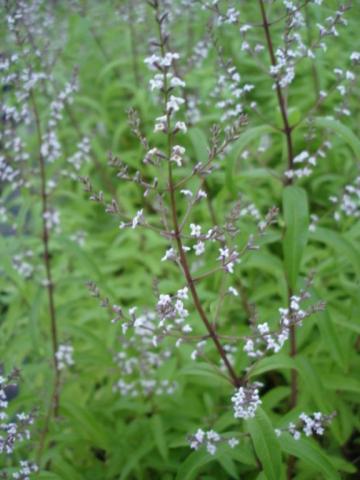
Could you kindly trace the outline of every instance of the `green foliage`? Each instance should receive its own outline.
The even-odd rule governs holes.
[[[277,327],[279,307],[287,307],[289,288],[294,295],[304,286],[308,272],[314,272],[311,300],[326,302],[326,310],[307,318],[297,332],[298,357],[290,358],[287,343],[281,352],[261,359],[247,371],[247,378],[263,382],[262,405],[254,418],[244,421],[233,418],[230,399],[233,388],[219,366],[214,349],[209,352],[210,362],[191,360],[192,347],[186,345],[173,351],[170,360],[156,371],[157,378],[178,382],[173,395],[122,397],[113,387],[122,375],[114,359],[120,345],[118,324],[112,325],[107,313],[89,293],[85,282],[95,281],[103,295],[126,310],[136,304],[139,310],[154,310],[157,292],[174,292],[185,284],[172,264],[160,261],[168,244],[166,238],[149,231],[119,230],[119,219],[89,200],[80,183],[64,177],[49,198],[61,213],[61,232],[51,238],[50,244],[60,342],[72,341],[75,365],[62,374],[59,418],[51,423],[38,480],[196,480],[234,479],[283,480],[289,455],[295,457],[297,479],[323,479],[357,478],[360,382],[359,377],[360,302],[359,295],[360,255],[360,227],[358,219],[343,218],[337,223],[329,196],[339,195],[356,174],[360,157],[360,105],[353,105],[353,114],[341,122],[327,116],[336,105],[332,97],[312,123],[316,132],[329,134],[333,144],[309,178],[298,180],[297,185],[283,186],[281,176],[286,166],[285,151],[275,94],[254,61],[241,54],[238,29],[222,29],[221,46],[231,55],[242,76],[256,85],[254,98],[264,109],[265,118],[250,115],[250,124],[219,160],[206,188],[219,223],[224,223],[239,196],[244,204],[254,203],[264,216],[273,204],[281,209],[278,223],[272,224],[259,241],[259,251],[245,251],[233,280],[240,297],[226,296],[218,322],[224,336],[249,336],[252,305],[256,305],[258,319]],[[78,65],[81,88],[59,126],[60,137],[65,146],[64,163],[84,134],[91,138],[91,157],[81,174],[90,176],[96,191],[103,190],[108,204],[113,197],[131,218],[144,202],[140,191],[131,183],[122,182],[107,162],[109,150],[126,162],[134,173],[141,165],[145,153],[128,126],[126,111],[132,106],[140,113],[141,125],[151,144],[158,142],[153,133],[154,118],[160,115],[158,102],[148,94],[148,73],[143,64],[152,23],[136,24],[140,86],[135,83],[129,25],[121,17],[114,19],[114,5],[122,2],[84,2],[85,16],[66,9],[66,2],[57,2],[57,14],[68,30],[68,40],[55,69],[55,80],[61,84],[70,77],[73,66]],[[12,412],[37,408],[34,455],[37,449],[36,435],[42,429],[51,399],[52,374],[47,291],[43,287],[44,269],[42,259],[40,201],[32,191],[14,195],[4,187],[3,200],[15,214],[19,235],[4,235],[0,240],[2,256],[0,284],[0,358],[7,371],[19,366],[22,380],[18,397],[10,403]],[[186,82],[202,101],[202,119],[182,137],[189,159],[183,173],[190,174],[195,164],[208,158],[210,129],[220,116],[211,99],[217,68],[215,48],[202,65],[186,72]],[[284,428],[302,412],[319,411],[337,414],[320,445],[313,439],[294,440],[287,432],[277,439],[273,428]],[[298,66],[298,79],[289,96],[291,122],[298,122],[309,109],[309,91],[313,89],[309,58]],[[173,28],[174,43],[181,52],[202,38],[209,18],[202,10],[194,19],[185,17]],[[234,450],[224,443],[212,457],[205,449],[190,451],[188,437],[201,427],[240,439]],[[316,67],[323,89],[331,85],[325,58],[342,58],[342,51],[350,51],[358,28],[353,22]],[[205,310],[215,317],[223,272],[199,282],[199,290]],[[31,278],[25,279],[15,271],[12,261],[16,253],[33,250],[36,269]],[[252,220],[243,217],[239,222],[239,251],[257,228]],[[206,229],[212,227],[205,202],[194,209],[194,220]],[[294,409],[289,406],[291,371],[299,373],[298,403]],[[260,24],[257,2],[246,2],[248,22]],[[236,371],[243,371],[249,366],[241,344],[235,356]],[[294,134],[295,149],[299,152],[307,148],[301,124]],[[214,254],[193,269],[198,276],[214,267]],[[195,312],[191,313],[195,336],[207,334]],[[144,207],[147,219],[156,223],[157,213],[149,200]],[[77,231],[86,231],[85,244],[80,246],[72,237]],[[319,226],[309,232],[310,213],[320,216]],[[49,177],[60,178],[55,165],[49,165]],[[38,98],[45,111],[47,99],[44,91]],[[101,45],[95,39],[91,26],[96,25]],[[359,6],[355,4],[353,18],[360,18]],[[152,166],[146,166],[147,179],[153,176]],[[187,204],[179,202],[179,213],[184,214]],[[331,9],[336,2],[325,2],[324,10]],[[259,149],[264,144],[266,149],[260,160]],[[276,14],[277,2],[269,8]],[[310,6],[311,19],[317,16]],[[166,188],[166,178],[159,179]]]

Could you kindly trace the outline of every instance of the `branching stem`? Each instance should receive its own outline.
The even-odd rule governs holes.
[[[279,106],[281,113],[283,124],[283,128],[282,130],[286,138],[287,149],[288,165],[288,169],[293,170],[293,160],[294,156],[293,151],[292,132],[293,130],[289,122],[286,102],[284,94],[278,81],[275,81],[275,87]],[[277,63],[275,55],[274,50],[270,29],[270,25],[268,21],[264,4],[264,0],[259,0],[260,7],[263,25],[269,55],[272,66],[276,66]],[[292,181],[291,177],[290,179],[286,179],[286,183],[291,185]]]
[[[40,192],[42,207],[42,233],[43,255],[46,277],[46,287],[48,295],[48,299],[50,323],[50,329],[52,348],[52,356],[54,375],[54,382],[48,411],[45,419],[45,423],[41,433],[38,452],[38,462],[41,457],[52,416],[57,416],[59,411],[60,391],[60,372],[56,355],[58,348],[58,340],[56,314],[54,296],[54,286],[51,267],[51,258],[49,246],[49,231],[47,223],[48,203],[48,196],[46,188],[46,173],[45,160],[41,151],[42,139],[40,117],[34,93],[32,90],[31,95],[31,101],[33,109],[38,139],[39,151],[38,156],[40,175]]]

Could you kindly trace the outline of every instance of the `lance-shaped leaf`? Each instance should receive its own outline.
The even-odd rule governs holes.
[[[251,437],[257,457],[261,463],[264,472],[266,476],[267,480],[277,480],[281,479],[281,450],[271,422],[265,412],[261,408],[257,408],[255,417],[246,421],[246,425]]]
[[[289,186],[284,189],[283,196],[283,212],[285,224],[285,232],[283,240],[283,249],[285,270],[290,288],[295,292],[297,283],[301,262],[308,238],[309,215],[307,195],[304,189],[294,186]]]

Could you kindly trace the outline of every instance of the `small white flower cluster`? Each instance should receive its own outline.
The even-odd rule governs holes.
[[[63,344],[65,345],[59,345],[58,349],[55,355],[56,357],[57,362],[57,366],[59,370],[64,370],[65,368],[73,366],[74,364],[73,356],[74,350],[72,346],[68,344]]]
[[[200,68],[204,60],[208,57],[209,51],[209,43],[210,45],[209,39],[205,39],[207,40],[202,40],[198,41],[193,48],[193,51],[191,56],[188,61],[189,65],[195,70],[195,68]]]
[[[191,355],[191,359],[195,361],[203,352],[206,345],[206,340],[203,340],[197,343],[195,348],[192,352]]]
[[[205,242],[202,240],[205,240],[206,236],[201,235],[201,225],[194,224],[190,224],[190,231],[191,229],[190,236],[197,240],[197,242],[193,247],[196,256],[198,256],[202,255],[205,251]]]
[[[280,429],[276,429],[275,432],[277,436],[281,436],[282,432],[288,432],[292,435],[295,440],[299,440],[302,433],[309,437],[315,435],[322,436],[325,431],[325,427],[330,424],[335,415],[336,414],[326,415],[320,412],[316,412],[311,415],[308,415],[302,412],[299,416],[299,419],[296,423],[290,422],[286,428]]]
[[[70,240],[71,240],[77,244],[82,247],[85,246],[85,242],[87,234],[85,231],[81,230],[77,231],[74,234],[70,235]]]
[[[227,67],[225,74],[221,74],[218,79],[211,96],[218,99],[216,106],[223,111],[221,118],[221,122],[225,122],[232,119],[237,120],[244,111],[244,106],[241,102],[242,98],[254,89],[254,85],[248,84],[241,85],[241,79],[240,75],[237,71],[236,67],[233,65]]]
[[[143,396],[158,395],[173,395],[177,388],[177,382],[171,382],[168,380],[142,379],[127,382],[121,378],[114,387],[114,390],[119,392],[121,396],[135,398]]]
[[[19,471],[12,474],[12,478],[15,480],[30,480],[30,477],[32,473],[37,473],[39,470],[36,464],[33,463],[28,461],[20,461],[20,467]]]
[[[188,288],[184,287],[183,289],[178,290],[175,296],[171,296],[167,294],[160,294],[157,304],[157,310],[160,320],[158,325],[165,333],[169,333],[171,330],[175,329],[180,332],[187,334],[191,332],[192,328],[190,324],[185,321],[189,314],[188,310],[185,308],[183,300],[188,299]]]
[[[180,58],[179,54],[174,52],[167,52],[162,55],[153,54],[145,59],[144,61],[151,70],[160,71],[150,81],[150,90],[160,90],[166,100],[166,104],[164,114],[155,119],[154,133],[158,132],[167,133],[171,128],[173,136],[180,132],[187,133],[187,127],[185,123],[179,120],[172,122],[174,114],[180,110],[181,106],[185,104],[184,98],[172,94],[174,89],[179,88],[183,88],[186,86],[185,82],[176,75],[171,70],[174,66],[174,62]],[[185,152],[185,148],[180,145],[174,145],[171,150],[170,161],[174,163],[180,168],[183,164]],[[156,148],[150,148],[146,145],[148,149],[144,161],[146,163],[151,163],[154,159],[158,161],[167,157]]]
[[[168,87],[176,88],[174,87],[185,87],[185,82],[171,73],[172,72],[168,72],[164,74],[156,74],[153,79],[150,80],[150,89],[151,91],[156,90],[162,90],[165,86],[165,82]]]
[[[70,104],[72,101],[72,94],[78,90],[75,81],[66,84],[63,91],[58,95],[57,99],[51,102],[50,107],[50,117],[48,121],[47,130],[43,135],[41,146],[41,154],[45,160],[51,163],[58,159],[61,155],[61,146],[56,131],[56,127],[62,118],[62,112],[66,104]]]
[[[12,262],[13,266],[16,271],[24,278],[27,279],[31,277],[34,271],[34,266],[27,260],[33,258],[33,253],[30,249],[22,254],[18,254],[14,256],[13,255]]]
[[[348,22],[344,17],[345,9],[341,8],[335,12],[335,15],[326,17],[326,26],[319,23],[318,22],[317,26],[319,30],[320,37],[324,37],[329,36],[338,37],[339,33],[336,27],[339,25],[347,26]]]
[[[235,7],[230,7],[225,14],[224,18],[222,23],[227,24],[236,24],[238,21],[240,15],[239,11],[234,8]]]
[[[79,171],[83,164],[84,163],[89,160],[90,144],[90,140],[86,137],[84,137],[78,144],[76,153],[69,157],[67,161],[72,165],[76,171]]]
[[[143,213],[143,209],[140,209],[135,215],[131,221],[126,223],[125,222],[121,222],[119,226],[120,229],[122,229],[130,227],[133,229],[134,229],[139,225],[141,225],[144,220]]]
[[[58,210],[53,210],[44,212],[43,217],[45,219],[46,223],[46,229],[49,231],[54,230],[57,232],[61,231],[60,230],[60,214]]]
[[[227,247],[222,248],[221,246],[219,249],[219,255],[218,260],[220,260],[222,264],[223,269],[228,273],[232,273],[234,272],[234,268],[236,264],[240,263],[239,254],[235,249],[231,249],[231,250]]]
[[[239,215],[240,217],[244,217],[249,216],[253,218],[258,221],[261,217],[260,213],[257,207],[252,203],[251,203],[247,205],[240,210]]]
[[[178,53],[174,52],[166,52],[164,56],[161,56],[154,54],[146,58],[145,58],[144,62],[149,68],[150,69],[155,71],[158,70],[165,71],[173,65],[174,60],[178,60],[180,57]]]
[[[279,352],[289,337],[291,325],[300,325],[303,319],[311,314],[313,310],[305,311],[300,308],[300,302],[310,297],[306,292],[302,292],[300,296],[292,296],[290,300],[290,308],[279,308],[280,318],[280,326],[279,330],[275,332],[271,332],[267,322],[258,325],[253,328],[253,335],[247,339],[244,348],[244,350],[250,358],[259,358],[263,356],[268,352]]]
[[[235,448],[239,444],[239,440],[233,437],[227,440],[222,436],[213,430],[205,431],[201,429],[198,429],[195,434],[189,437],[190,448],[197,450],[201,447],[205,447],[207,451],[210,455],[215,455],[217,448],[218,444],[223,443],[227,443],[231,448]]]
[[[18,443],[30,440],[30,427],[33,423],[33,416],[25,413],[11,414],[11,418],[7,412],[8,404],[7,390],[14,386],[12,376],[6,378],[0,374],[0,462],[4,465],[8,463],[6,460],[2,459],[2,455],[12,455]],[[22,469],[29,468],[29,474],[36,471],[36,465],[24,461],[20,461],[20,473]],[[22,479],[30,477],[14,476],[12,478],[20,478]]]
[[[357,75],[352,71],[339,68],[336,68],[333,70],[336,77],[337,82],[336,91],[340,94],[341,98],[341,102],[334,107],[335,116],[339,117],[342,116],[350,116],[351,112],[349,108],[348,97],[357,81]]]
[[[277,83],[281,88],[285,88],[291,84],[295,77],[295,64],[293,58],[294,54],[289,57],[289,51],[286,56],[285,52],[281,49],[276,49],[276,65],[272,65],[270,68],[270,72],[271,76],[275,79],[276,83],[273,88],[275,88]]]
[[[181,146],[177,145],[176,145],[172,147],[172,151],[170,159],[173,162],[179,167],[181,168],[184,157],[185,152],[185,148]]]
[[[119,391],[124,396],[129,396],[134,398],[143,395],[169,395],[173,394],[177,386],[176,382],[172,382],[168,380],[158,380],[156,377],[159,369],[171,356],[171,350],[168,348],[158,348],[158,339],[163,337],[162,331],[158,326],[157,317],[155,313],[149,312],[137,317],[135,314],[136,306],[129,310],[131,321],[123,324],[123,336],[129,327],[133,325],[133,331],[130,337],[121,337],[121,349],[116,355],[114,359],[122,376],[116,384],[114,388]],[[111,310],[120,314],[120,307],[113,305]]]
[[[357,52],[355,51],[351,53],[350,58],[351,62],[354,64],[360,64],[360,52]]]
[[[0,181],[6,183],[10,184],[13,190],[15,190],[24,184],[20,176],[20,169],[15,168],[6,161],[5,156],[0,155]],[[1,140],[1,135],[0,138]]]
[[[239,387],[231,398],[233,404],[234,416],[236,418],[247,419],[252,418],[255,416],[257,408],[262,402],[259,395],[259,388],[263,385],[255,381],[255,383]]]
[[[290,169],[284,172],[285,177],[290,179],[301,178],[310,176],[313,172],[313,170],[317,163],[318,158],[324,159],[326,156],[326,151],[331,150],[332,144],[329,140],[325,140],[318,148],[314,153],[310,154],[308,151],[304,150],[294,157],[293,160],[294,165],[300,165],[300,167],[294,169]]]
[[[318,215],[314,214],[311,214],[310,217],[311,223],[310,221],[309,230],[311,232],[315,232],[316,230],[317,225],[319,221],[319,219]]]
[[[343,216],[357,219],[360,218],[360,176],[358,176],[353,183],[345,186],[344,192],[339,198],[335,196],[330,196],[330,201],[334,204],[338,206],[334,214],[335,221],[340,221]]]

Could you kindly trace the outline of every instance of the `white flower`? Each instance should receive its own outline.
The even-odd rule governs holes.
[[[217,449],[215,445],[210,443],[208,443],[206,449],[207,447],[207,450],[210,455],[214,455],[215,454]]]
[[[259,324],[257,327],[258,331],[262,334],[266,334],[269,333],[269,325],[266,323],[262,323],[264,324]]]
[[[152,91],[156,89],[160,90],[163,86],[163,75],[161,74],[156,74],[153,79],[150,80],[150,90]]]
[[[65,367],[69,367],[73,365],[74,364],[73,355],[73,347],[70,345],[59,345],[58,349],[55,355],[56,356],[57,364],[59,370],[63,370]]]
[[[155,123],[154,132],[166,132],[167,128],[167,117],[165,116],[160,116],[162,117],[157,117]]]
[[[239,440],[235,438],[230,438],[228,441],[229,446],[232,448],[236,447],[239,443]]]
[[[177,112],[180,108],[181,105],[184,104],[185,100],[182,98],[171,95],[170,98],[167,103],[166,108],[167,112]]]
[[[186,133],[187,131],[187,127],[185,123],[181,121],[177,121],[175,124],[175,131],[182,131],[180,132]]]
[[[195,244],[194,249],[195,251],[195,255],[199,256],[203,254],[205,250],[205,246],[204,242],[200,241],[199,241]]]
[[[304,161],[309,158],[309,153],[306,151],[302,151],[299,155],[295,156],[293,160],[294,163],[300,163]]]
[[[259,392],[258,388],[259,384],[256,383],[251,385],[240,387],[238,389],[232,397],[231,400],[233,404],[235,418],[239,418],[246,419],[254,417],[258,406],[262,403],[259,396]]]
[[[192,331],[192,327],[188,324],[186,324],[182,329],[183,332],[186,333],[190,333]]]
[[[177,292],[177,297],[181,299],[188,299],[188,287],[185,286],[183,289],[179,289]]]
[[[198,238],[201,236],[201,225],[194,224],[190,224],[191,233],[191,236]]]
[[[240,32],[242,33],[246,33],[248,31],[252,28],[250,25],[246,24],[244,25],[240,28]]]
[[[138,223],[139,225],[141,220],[143,217],[143,209],[142,209],[138,211],[132,221],[132,227],[133,229],[137,227]]]
[[[206,192],[204,190],[200,189],[198,192],[197,197],[198,200],[202,198],[206,198],[207,196]]]
[[[177,145],[176,145],[172,148],[171,161],[172,161],[178,165],[179,167],[183,165],[182,164],[183,156],[185,152],[185,148],[181,146]]]
[[[176,259],[176,253],[174,249],[175,248],[171,248],[166,251],[164,256],[162,257],[161,261],[172,260]]]
[[[186,85],[184,81],[177,77],[172,77],[170,81],[171,88],[172,87],[185,87],[185,85]]]
[[[238,291],[233,287],[231,285],[228,289],[228,292],[233,295],[235,296],[239,296],[239,295]]]

